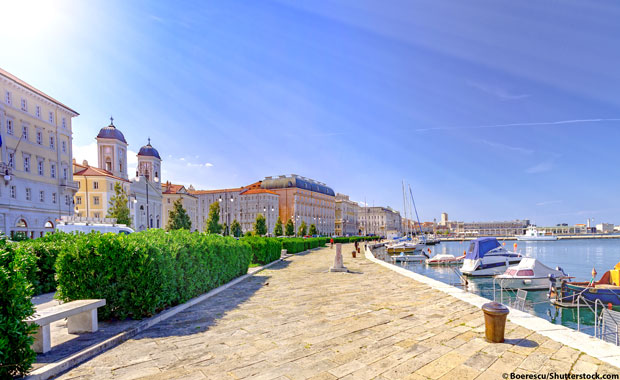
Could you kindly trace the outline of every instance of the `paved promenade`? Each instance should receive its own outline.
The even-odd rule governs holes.
[[[361,258],[351,259],[351,245],[343,246],[345,264],[353,273],[328,273],[335,251],[326,248],[288,259],[142,333],[134,338],[94,358],[60,377],[64,379],[281,379],[500,379],[504,373],[620,373],[618,369],[580,352],[513,324],[507,324],[506,344],[489,344],[484,339],[483,315],[478,308]]]

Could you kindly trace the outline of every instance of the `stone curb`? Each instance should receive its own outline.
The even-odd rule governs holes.
[[[33,371],[28,374],[24,379],[31,380],[43,380],[52,378],[82,363],[95,356],[116,346],[160,322],[164,321],[186,309],[205,300],[218,294],[223,291],[272,266],[295,255],[293,254],[287,255],[266,265],[247,269],[248,273],[206,293],[196,297],[184,303],[163,311],[156,315],[140,322],[139,324],[116,335],[104,341],[89,347],[59,361],[48,364]]]
[[[512,322],[574,349],[582,352],[616,367],[620,367],[620,347],[567,327],[554,324],[544,319],[516,309],[509,307],[510,313],[507,318]],[[383,266],[402,275],[427,285],[477,307],[491,301],[487,299],[458,288],[427,277],[375,258],[371,250],[366,245],[365,256],[368,260]]]

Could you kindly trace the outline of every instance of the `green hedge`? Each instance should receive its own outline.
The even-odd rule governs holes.
[[[94,233],[73,236],[73,244],[68,244],[58,257],[56,265],[58,284],[58,296],[65,301],[94,298],[106,298],[106,306],[100,309],[100,319],[124,319],[128,317],[139,319],[150,316],[165,308],[184,302],[247,273],[252,255],[251,245],[233,238],[178,230],[167,232],[160,230],[149,230],[127,235],[102,234]]]
[[[17,243],[19,248],[25,250],[34,256],[35,260],[35,267],[31,268],[28,273],[28,278],[33,287],[34,295],[42,294],[55,291],[56,290],[55,267],[56,260],[60,252],[66,249],[67,244],[72,244],[74,235],[62,233],[56,234],[50,234],[34,240],[28,240]]]
[[[353,236],[349,237],[334,237],[334,243],[350,243],[358,241],[369,241],[379,239],[375,236]]]
[[[249,244],[252,249],[252,263],[257,264],[267,264],[279,259],[281,256],[282,244],[281,240],[282,239],[252,236],[254,237],[242,237],[240,240]]]
[[[329,241],[329,238],[318,237],[320,238],[282,238],[282,248],[287,250],[287,253],[298,253],[306,250],[315,248],[323,246]]]
[[[4,239],[0,239],[0,367],[0,378],[4,379],[25,374],[30,368],[36,357],[35,353],[30,347],[33,341],[32,333],[36,330],[36,326],[27,324],[23,320],[34,313],[34,309],[30,300],[33,290],[27,275],[32,272],[32,268],[36,268],[36,258],[24,250],[18,248],[16,244],[8,242]]]

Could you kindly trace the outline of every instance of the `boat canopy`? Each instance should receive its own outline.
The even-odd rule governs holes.
[[[548,277],[549,273],[559,277],[566,275],[561,268],[555,269],[550,268],[534,258],[527,257],[522,259],[518,265],[507,268],[507,272],[513,270],[517,276],[521,276],[521,271],[529,271],[530,275],[536,278]]]
[[[486,253],[498,247],[501,247],[501,245],[496,238],[492,237],[487,237],[483,238],[478,238],[472,241],[469,248],[468,252],[466,254],[465,259],[476,260],[480,258],[483,258]]]

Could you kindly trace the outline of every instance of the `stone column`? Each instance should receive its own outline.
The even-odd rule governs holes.
[[[342,248],[342,244],[340,243],[336,243],[336,254],[334,259],[334,263],[333,267],[330,268],[330,272],[346,272],[348,271],[346,267],[344,267],[343,263],[343,259],[341,250]]]

